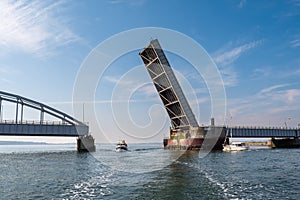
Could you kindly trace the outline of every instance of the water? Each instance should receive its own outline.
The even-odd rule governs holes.
[[[300,165],[299,157],[300,149],[261,149],[242,152],[230,153],[216,152],[208,154],[205,158],[200,159],[196,151],[187,152],[163,150],[160,144],[135,145],[129,144],[130,152],[118,153],[113,151],[114,145],[103,145],[97,146],[97,152],[91,154],[87,153],[77,153],[74,145],[0,145],[0,199],[300,199]]]

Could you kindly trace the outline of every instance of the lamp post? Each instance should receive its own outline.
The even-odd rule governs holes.
[[[293,119],[290,117],[288,117],[285,121],[284,123],[286,128],[288,128],[287,121]]]
[[[1,105],[0,119],[1,123],[3,120],[3,105]]]

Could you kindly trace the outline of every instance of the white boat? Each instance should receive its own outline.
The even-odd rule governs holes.
[[[120,152],[127,151],[128,150],[127,145],[125,141],[126,140],[123,140],[119,141],[119,142],[116,147],[116,152]]]
[[[223,151],[227,152],[236,151],[242,151],[247,150],[249,149],[249,145],[248,147],[245,143],[241,142],[232,142],[232,143],[225,145],[224,144]]]

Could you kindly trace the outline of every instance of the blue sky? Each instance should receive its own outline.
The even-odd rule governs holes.
[[[214,61],[221,73],[225,86],[227,98],[227,105],[226,124],[232,125],[283,126],[285,122],[294,127],[300,124],[300,7],[300,0],[270,1],[225,0],[221,1],[149,1],[145,0],[71,1],[0,1],[0,90],[18,94],[50,105],[68,113],[72,114],[72,99],[74,83],[77,75],[84,60],[88,55],[99,43],[120,32],[135,28],[150,27],[159,27],[171,29],[182,33],[192,38],[204,48]],[[116,140],[122,133],[114,124],[109,106],[112,90],[121,77],[136,66],[142,64],[137,52],[132,52],[114,62],[104,75],[98,85],[95,98],[98,120],[105,120],[105,132],[112,132],[110,140]],[[167,115],[159,109],[160,101],[148,77],[144,84],[134,93],[133,97],[140,100],[130,102],[130,112],[134,121],[143,127],[150,121],[148,112],[152,105],[156,105],[151,110],[160,120],[165,119]],[[179,75],[189,80],[192,87],[196,92],[197,104],[191,103],[194,109],[200,108],[199,124],[208,124],[210,116],[210,97],[203,81],[194,81],[188,62],[170,53],[167,55],[172,65]],[[85,121],[90,121],[91,129],[99,134],[99,140],[103,140],[101,134],[96,127],[97,122],[90,119],[87,112]],[[152,141],[160,141],[164,134],[149,138]],[[168,120],[162,126],[162,132],[168,132]],[[5,111],[7,118],[11,117],[8,105]]]

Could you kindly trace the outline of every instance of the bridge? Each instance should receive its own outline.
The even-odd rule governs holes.
[[[244,127],[238,126],[240,127],[226,127],[226,141],[227,145],[229,142],[229,138],[272,138],[268,141],[268,145],[274,148],[299,148],[300,146],[300,128],[274,127]]]
[[[291,146],[300,147],[300,129],[286,128],[254,127],[219,127],[214,125],[214,119],[210,126],[204,127],[199,126],[179,83],[165,54],[160,44],[157,39],[153,39],[139,54],[139,55],[144,65],[163,104],[171,122],[170,137],[163,140],[164,147],[171,148],[183,148],[188,149],[208,147],[210,149],[212,144],[216,144],[211,148],[215,149],[222,149],[225,139],[227,143],[228,137],[249,138],[271,138],[275,145],[276,146]],[[274,138],[284,138],[288,140],[277,140]]]
[[[91,146],[94,150],[94,142],[93,138],[89,134],[89,126],[82,122],[65,113],[51,107],[42,103],[29,99],[18,95],[0,91],[0,136],[50,136],[73,137],[79,137],[77,141],[77,150],[87,150],[87,146]],[[13,120],[5,120],[3,112],[4,106],[6,106],[7,102],[14,105],[15,108]],[[29,109],[35,111],[39,112],[39,119],[34,121],[30,120],[26,120],[24,117],[24,112]],[[45,120],[45,116],[46,114],[57,121],[51,121]]]
[[[226,130],[226,135],[227,137],[240,138],[275,138],[273,137],[282,138],[288,138],[292,137],[296,138],[300,136],[300,130],[299,128],[295,128],[279,127],[281,128],[275,127],[256,127],[252,126],[252,127],[241,126],[237,126],[235,127],[227,127]]]

